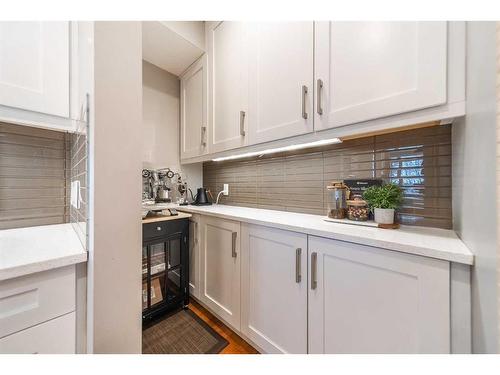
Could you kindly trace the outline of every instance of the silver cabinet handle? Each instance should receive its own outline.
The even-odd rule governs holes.
[[[308,117],[308,115],[306,111],[306,96],[308,92],[308,90],[307,86],[303,85],[302,88],[302,115],[303,119],[307,119]]]
[[[323,113],[323,111],[321,103],[321,97],[323,85],[323,81],[320,79],[318,79],[317,82],[317,113],[320,115],[324,114]]]
[[[245,111],[240,111],[240,134],[241,136],[245,136],[246,135],[245,130],[244,124],[245,120],[245,115],[246,115]]]
[[[317,253],[315,252],[314,251],[311,255],[311,289],[313,290],[317,288]]]
[[[295,269],[296,275],[296,283],[300,283],[301,281],[301,254],[302,250],[301,248],[297,248],[296,251],[296,271]]]
[[[204,148],[206,145],[206,128],[207,130],[206,126],[202,126],[201,129],[201,144]]]
[[[236,248],[237,232],[232,232],[232,257],[235,258],[237,257]]]
[[[161,231],[163,229],[159,226],[155,229],[157,229],[157,231]]]

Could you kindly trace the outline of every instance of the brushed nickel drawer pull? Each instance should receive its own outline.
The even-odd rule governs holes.
[[[323,111],[321,103],[321,97],[323,85],[323,81],[320,79],[318,79],[317,82],[317,113],[320,115],[324,114],[323,113]]]
[[[232,257],[235,258],[237,257],[236,248],[237,232],[232,232]]]
[[[297,248],[296,251],[296,283],[300,283],[301,281],[301,254],[302,250],[301,248]]]
[[[308,117],[308,115],[306,111],[306,96],[308,92],[308,90],[307,86],[303,85],[302,88],[302,115],[303,119],[307,119]]]
[[[201,129],[201,144],[204,148],[206,145],[206,128],[207,130],[206,126],[202,126]]]
[[[246,134],[244,125],[245,119],[246,114],[245,111],[240,111],[240,134],[241,136],[245,136]]]
[[[314,251],[311,255],[311,289],[314,290],[317,288],[317,253],[315,252]]]

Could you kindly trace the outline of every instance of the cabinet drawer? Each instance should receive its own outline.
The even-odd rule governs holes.
[[[143,240],[147,240],[159,237],[163,237],[169,235],[180,232],[188,231],[189,219],[179,219],[177,220],[173,220],[151,223],[143,224]]]
[[[161,237],[166,235],[167,233],[168,228],[167,221],[163,221],[165,222],[159,222],[144,224],[143,227],[143,239],[145,240],[157,237]]]
[[[0,338],[65,314],[75,310],[75,266],[64,267],[0,282]]]
[[[0,339],[0,353],[5,354],[75,354],[75,313],[73,312],[63,316],[35,326]]]

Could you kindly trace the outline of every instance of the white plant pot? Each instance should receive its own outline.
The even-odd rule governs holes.
[[[375,222],[376,222],[380,224],[393,224],[394,222],[394,216],[395,210],[393,209],[387,209],[375,208]]]

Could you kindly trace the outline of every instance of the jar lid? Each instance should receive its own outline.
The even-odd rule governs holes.
[[[344,183],[343,181],[334,181],[329,185],[326,186],[327,190],[345,189],[347,189],[347,187]]]
[[[359,198],[356,198],[352,200],[347,200],[347,204],[353,206],[366,206],[367,204],[367,202],[366,201]]]

